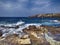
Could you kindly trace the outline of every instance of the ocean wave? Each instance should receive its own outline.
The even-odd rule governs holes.
[[[2,33],[2,37],[7,37],[7,36],[15,34],[22,35],[21,33],[24,32],[22,30],[29,27],[31,24],[31,26],[34,25],[37,27],[41,25],[40,23],[36,23],[24,24],[24,22],[20,21],[22,22],[18,22],[15,24],[6,24],[2,26],[2,24],[0,28],[2,28],[0,30],[1,30],[3,34]],[[17,26],[19,26],[19,28],[15,28]],[[13,26],[14,28],[12,28]]]
[[[60,21],[56,20],[50,20],[51,21],[49,22],[60,23]]]
[[[12,24],[0,24],[0,27],[12,27],[10,28],[14,27],[19,26],[25,23],[23,21],[19,21],[19,22]]]
[[[31,25],[32,26],[33,25],[37,27],[41,26],[42,25],[52,25],[56,23],[49,22],[37,23],[31,23],[25,24],[25,22],[21,21],[18,22],[13,24],[0,24],[0,30],[1,30],[3,34],[2,33],[2,37],[6,37],[10,35],[16,34],[21,35],[21,33],[24,31],[21,31],[25,28],[27,28]],[[57,22],[56,20],[55,22]],[[59,22],[59,24],[60,24],[60,23]]]
[[[51,26],[59,27],[60,25],[60,21],[56,20],[50,20],[48,21],[43,22],[40,24],[44,25]]]

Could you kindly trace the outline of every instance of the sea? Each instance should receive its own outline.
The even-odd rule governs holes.
[[[2,37],[5,37],[9,35],[15,34],[19,34],[20,37],[22,33],[21,33],[24,28],[26,28],[31,25],[39,26],[42,25],[51,26],[60,27],[60,18],[44,18],[40,17],[42,18],[37,18],[25,17],[0,17],[0,32],[4,33],[3,34]],[[17,26],[19,26],[19,28],[17,29],[14,28]],[[10,28],[9,29],[9,27],[10,27]],[[12,29],[12,27],[13,27],[13,28]]]

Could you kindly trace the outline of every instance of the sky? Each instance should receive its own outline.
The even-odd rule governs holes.
[[[22,17],[31,16],[37,14],[51,13],[60,13],[60,0],[0,0],[0,17]]]

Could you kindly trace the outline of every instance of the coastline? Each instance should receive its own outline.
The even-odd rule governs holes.
[[[28,17],[32,18],[36,18],[35,17],[39,18],[44,17],[42,18],[46,17],[55,18],[60,18],[60,13],[49,13],[45,14],[38,14],[30,16]]]
[[[22,37],[20,37],[17,34],[11,35],[6,37],[6,38],[3,38],[1,37],[1,39],[0,42],[2,41],[2,42],[4,42],[3,45],[4,45],[4,43],[6,44],[7,43],[8,44],[8,42],[7,41],[9,41],[10,44],[12,44],[12,43],[15,44],[16,41],[19,45],[21,44],[20,42],[22,42],[22,44],[24,44],[24,42],[23,41],[26,39],[26,41],[25,42],[27,42],[27,44],[31,45],[31,44],[34,45],[35,44],[36,45],[45,43],[45,44],[50,44],[45,40],[45,38],[43,37],[44,35],[42,34],[42,30],[37,29],[35,26],[33,26],[32,27],[30,26],[28,28],[31,29],[31,31],[30,30],[28,30],[29,31],[29,33],[28,32],[24,32],[24,31],[26,31],[27,29],[26,30],[24,28],[23,33],[26,33]],[[37,34],[39,32],[39,35],[40,35],[38,38]],[[11,39],[12,39],[12,42],[11,42]],[[16,40],[15,40],[16,37]],[[21,41],[18,40],[21,40]],[[27,36],[27,35],[29,35]],[[40,37],[40,36],[42,36]],[[27,39],[29,39],[27,40]],[[5,43],[6,42],[6,43]],[[41,42],[41,43],[40,42]],[[1,44],[1,43],[0,43]],[[26,44],[26,43],[25,44]]]
[[[60,25],[59,24],[60,24],[60,21],[58,19],[55,18],[54,19],[51,19],[51,18],[48,19],[48,18],[46,19],[44,18],[45,20],[42,21],[41,18],[33,18],[31,19],[31,18],[17,18],[16,20],[14,17],[12,20],[11,18],[8,19],[6,18],[5,21],[7,21],[7,22],[3,22],[3,20],[2,20],[2,24],[0,24],[0,43],[1,45],[52,45],[52,43],[54,43],[56,45],[56,43],[59,41],[60,42],[60,38],[59,37],[60,37]],[[51,40],[48,41],[47,39],[49,39],[49,37],[54,38],[52,40],[54,40],[56,43],[53,42],[51,42]],[[20,19],[17,21],[17,19]],[[47,36],[45,34],[48,34]],[[21,22],[20,20],[22,20]],[[46,37],[48,38],[46,39]],[[10,22],[11,22],[11,25]],[[14,22],[14,21],[16,21]],[[3,19],[3,18],[2,18]],[[7,19],[7,20],[6,19]],[[8,20],[8,21],[7,20]],[[11,21],[10,21],[11,20]],[[13,22],[12,22],[13,21]],[[15,23],[16,22],[16,23]],[[48,33],[49,33],[49,34]],[[48,37],[47,37],[48,36]],[[3,43],[3,44],[2,44]]]
[[[3,45],[4,45],[4,44],[6,40],[9,41],[10,44],[15,44],[16,45],[15,42],[17,42],[18,43],[18,45],[24,44],[23,45],[26,45],[29,44],[29,45],[38,45],[39,44],[39,45],[50,45],[50,43],[46,40],[46,38],[45,38],[45,33],[48,33],[49,30],[48,30],[50,28],[50,29],[54,29],[53,31],[55,32],[55,33],[52,33],[52,31],[50,31],[52,34],[55,34],[56,32],[55,32],[55,29],[58,29],[57,27],[39,26],[37,27],[33,25],[28,27],[27,28],[23,29],[23,33],[26,33],[22,37],[18,37],[18,35],[17,34],[11,35],[5,38],[6,39],[2,38],[0,39],[0,42],[2,41],[3,42],[4,41]],[[27,44],[22,41],[26,39],[26,41],[25,42],[27,42]],[[60,33],[59,30],[57,32]],[[12,42],[11,42],[11,39],[12,39]],[[8,42],[6,42],[8,44]],[[20,42],[22,42],[21,44]],[[16,40],[15,40],[16,37]],[[16,40],[18,40],[16,41]],[[19,41],[19,40],[21,40]],[[60,28],[59,28],[60,29]],[[53,43],[53,42],[52,42]],[[1,43],[0,43],[1,44]],[[56,44],[56,43],[55,44]]]

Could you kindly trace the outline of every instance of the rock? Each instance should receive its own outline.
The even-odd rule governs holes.
[[[38,38],[32,35],[30,35],[30,40],[31,38],[32,45],[51,45],[44,39],[46,38],[42,37]]]
[[[24,36],[20,37],[24,39],[29,38],[29,35],[23,35]]]
[[[32,25],[32,26],[27,27],[30,29],[36,29],[36,26]]]
[[[25,39],[22,39],[18,40],[18,44],[19,43],[23,45],[27,45],[31,44],[31,42],[29,38]]]
[[[31,43],[30,38],[27,38],[23,39],[22,37],[22,39],[15,35],[10,35],[12,36],[9,36],[5,38],[0,38],[0,45],[31,45]]]
[[[2,30],[0,30],[0,36],[2,36],[3,32],[2,34]]]
[[[60,41],[57,41],[53,39],[54,38],[50,36],[46,34],[45,33],[45,37],[48,42],[52,45],[60,45]]]
[[[26,28],[22,31],[28,34],[31,40],[32,44],[33,45],[45,45],[43,44],[47,45],[51,45],[45,40],[44,35],[44,31],[46,31],[44,27],[38,26],[40,27],[33,26],[29,26],[29,29]]]
[[[22,31],[29,34],[31,34],[31,32],[34,32],[38,34],[43,34],[48,32],[48,31],[45,27],[39,26],[40,27],[33,26],[29,26],[29,29],[26,28]]]
[[[16,26],[15,29],[18,29],[19,27],[20,26]]]
[[[13,28],[18,29],[20,27],[18,26],[5,26],[3,25],[0,27],[5,28]]]
[[[19,35],[16,34],[7,36],[3,41],[0,40],[0,42],[4,42],[3,43],[3,45],[5,44],[6,45],[7,44],[8,45],[9,42],[9,45],[22,45],[20,44],[25,45],[45,45],[43,44],[48,45],[47,43],[49,43],[45,40],[44,35],[45,28],[43,27],[39,27],[41,26],[37,27],[33,25],[34,26],[30,26],[27,28],[23,29],[23,33],[20,35],[22,35],[20,39]]]

